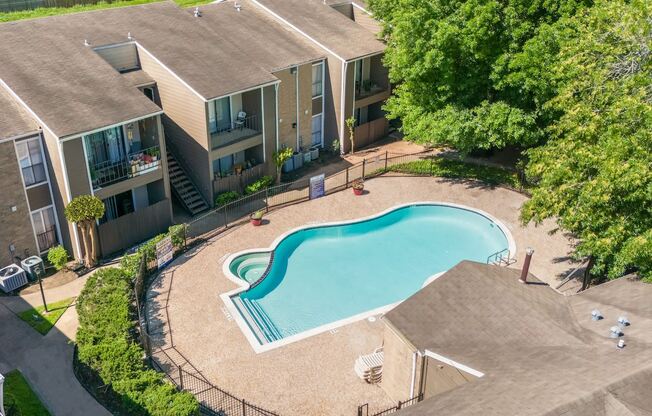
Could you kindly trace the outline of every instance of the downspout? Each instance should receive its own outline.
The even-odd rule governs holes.
[[[341,140],[340,144],[341,148],[341,154],[344,154],[344,144],[346,132],[345,119],[346,121],[345,110],[345,104],[346,82],[346,75],[348,64],[345,60],[342,63],[342,69],[341,101]]]
[[[414,393],[416,381],[416,371],[417,359],[417,355],[420,355],[420,352],[418,350],[413,353],[412,362],[412,373],[410,389],[410,395],[409,397],[410,399],[414,397]]]
[[[278,93],[279,87],[279,83],[275,84],[275,119],[276,141],[276,150],[278,153],[279,147],[279,121],[278,123],[279,117],[279,107],[278,109],[279,104]]]
[[[300,135],[300,122],[299,99],[299,67],[297,64],[295,74],[295,86],[296,108],[296,147],[295,151],[299,153],[300,141],[299,142]]]

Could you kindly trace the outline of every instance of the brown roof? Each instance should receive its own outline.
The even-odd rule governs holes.
[[[339,56],[346,61],[354,60],[365,56],[382,53],[386,46],[375,38],[374,34],[348,18],[320,0],[257,0],[262,6],[270,10]]]
[[[94,51],[93,47],[126,42],[130,32],[136,42],[147,50],[205,99],[209,99],[275,81],[275,77],[255,63],[242,49],[216,39],[190,15],[170,1],[129,7],[110,9],[0,24],[0,77],[43,121],[59,137],[69,136],[152,114],[161,110],[135,88]],[[89,40],[91,47],[84,46],[84,40]]]
[[[241,8],[238,12],[232,2],[216,3],[200,6],[201,16],[199,20],[222,40],[230,42],[235,47],[255,59],[256,64],[271,72],[297,65],[325,58],[325,52],[293,30],[285,26],[249,1],[239,1]],[[188,9],[189,13],[193,13],[193,9]]]
[[[530,275],[530,283],[525,285],[518,282],[519,270],[470,262],[462,262],[385,315],[386,319],[420,351],[428,350],[484,373],[483,377],[405,409],[403,415],[612,415],[652,414],[652,396],[634,394],[627,388],[635,379],[641,389],[652,389],[652,286],[630,278],[625,278],[594,288],[572,297],[564,297]],[[633,324],[624,331],[627,345],[623,350],[616,348],[616,342],[608,337],[609,329],[621,315],[627,315]],[[602,312],[606,319],[596,322],[591,320],[591,311],[596,308]],[[613,408],[630,409],[622,413],[610,413]],[[640,414],[631,409],[646,410]]]
[[[0,86],[0,140],[8,139],[24,135],[38,131],[38,127],[31,117],[25,111],[10,95],[4,88]]]
[[[136,87],[147,85],[155,84],[156,81],[152,78],[144,71],[141,69],[138,69],[129,71],[121,73],[123,79],[131,86]]]

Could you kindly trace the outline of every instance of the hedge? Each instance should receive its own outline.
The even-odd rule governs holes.
[[[249,185],[245,189],[245,195],[253,194],[264,190],[268,188],[274,184],[274,178],[270,176],[264,176]]]
[[[134,322],[136,318],[133,303],[133,292],[129,275],[122,268],[107,268],[99,270],[89,277],[77,301],[76,307],[79,317],[79,328],[77,334],[77,341],[79,360],[96,372],[103,384],[112,389],[115,394],[114,413],[129,415],[141,415],[182,416],[199,414],[199,404],[190,393],[177,391],[175,387],[164,380],[163,375],[147,367],[143,360],[144,352],[135,338]]]

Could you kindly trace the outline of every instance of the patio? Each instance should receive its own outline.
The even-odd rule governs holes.
[[[371,352],[382,343],[382,322],[364,320],[260,354],[255,353],[218,296],[236,286],[222,274],[222,263],[228,255],[244,249],[266,247],[279,235],[301,225],[365,217],[399,204],[417,201],[439,201],[457,203],[480,209],[500,219],[512,233],[517,245],[517,262],[510,267],[520,268],[526,247],[532,246],[535,250],[530,271],[544,281],[553,285],[575,265],[567,258],[572,243],[562,234],[549,234],[556,227],[552,222],[524,227],[519,222],[518,209],[526,199],[524,195],[502,188],[491,188],[479,183],[431,178],[395,176],[384,176],[366,181],[367,194],[356,198],[349,189],[317,200],[282,208],[267,215],[269,223],[256,229],[248,224],[230,230],[179,258],[150,288],[148,307],[151,321],[150,325],[159,347],[173,346],[207,378],[220,387],[259,406],[283,415],[355,415],[358,405],[368,402],[373,409],[394,405],[379,385],[369,385],[358,379],[352,368],[357,355]]]

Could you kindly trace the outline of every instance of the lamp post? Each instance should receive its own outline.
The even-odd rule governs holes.
[[[44,307],[44,312],[49,312],[45,298],[42,284],[42,280],[41,278],[43,274],[44,271],[42,267],[42,264],[36,264],[33,269],[35,274],[37,275],[38,283],[39,283],[40,291]]]

